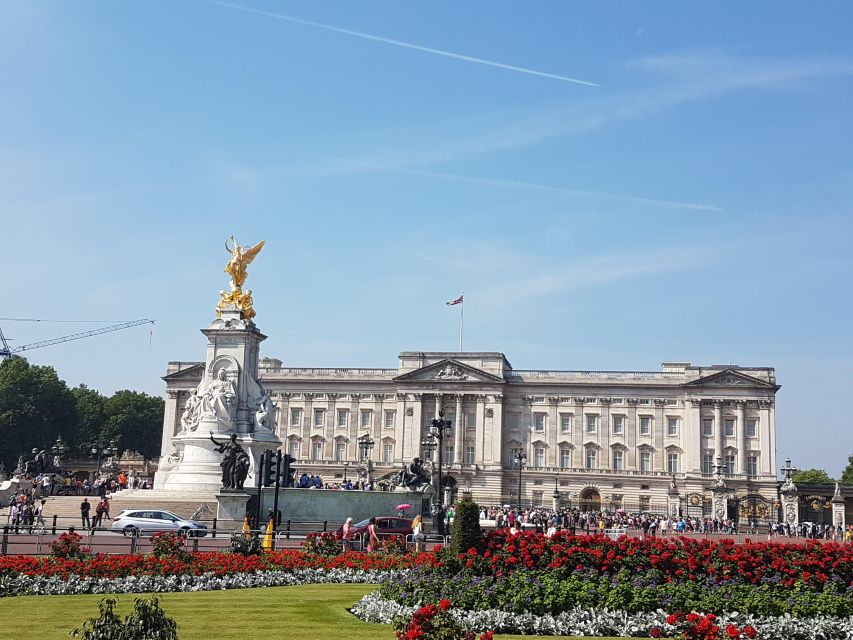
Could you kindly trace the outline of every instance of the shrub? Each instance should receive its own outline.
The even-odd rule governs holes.
[[[330,532],[319,532],[317,533],[308,533],[302,547],[306,552],[327,556],[335,556],[341,553],[341,544],[337,539],[334,533]]]
[[[123,622],[114,610],[117,601],[112,598],[104,598],[99,603],[100,617],[87,619],[81,628],[73,630],[69,635],[73,638],[81,638],[85,640],[177,640],[177,626],[174,620],[166,615],[160,606],[158,598],[154,597],[149,600],[141,598],[135,600],[134,610]]]
[[[163,531],[152,536],[151,540],[152,550],[152,554],[157,557],[170,557],[183,558],[187,555],[183,548],[185,543],[186,538],[176,533],[168,531]]]
[[[451,548],[458,554],[465,554],[472,548],[480,550],[482,543],[482,535],[479,523],[479,506],[467,495],[458,503],[452,526]]]
[[[427,604],[421,607],[409,618],[405,616],[397,616],[393,621],[396,637],[400,640],[475,640],[475,634],[458,623],[451,614],[452,603],[448,599],[443,599],[437,604]],[[488,630],[479,640],[492,640],[493,632]]]
[[[231,552],[237,554],[245,556],[262,555],[263,551],[260,539],[254,535],[247,536],[241,533],[233,533],[231,537],[229,547]]]
[[[81,560],[86,558],[90,551],[88,548],[81,545],[81,536],[75,532],[62,533],[58,539],[50,543],[50,555],[56,558]]]
[[[396,555],[401,555],[407,553],[408,550],[405,543],[403,536],[393,536],[382,540],[381,545],[381,549],[384,553]]]

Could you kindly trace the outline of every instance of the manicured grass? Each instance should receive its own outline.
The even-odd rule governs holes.
[[[163,608],[178,624],[179,640],[319,640],[329,638],[345,640],[396,640],[391,626],[361,622],[346,610],[367,593],[375,590],[376,586],[357,584],[341,584],[199,592],[158,594]],[[85,619],[96,616],[101,595],[82,595],[78,596],[24,596],[0,598],[0,640],[20,640],[24,638],[37,638],[41,640],[66,640],[70,631],[81,626]],[[120,616],[129,613],[138,594],[116,595]],[[500,636],[509,639],[523,636]]]

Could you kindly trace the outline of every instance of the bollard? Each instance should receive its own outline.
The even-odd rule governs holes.
[[[217,521],[217,517],[214,517],[212,524],[213,531],[212,532],[212,538],[216,538]]]
[[[139,534],[138,529],[136,532],[135,530],[131,539],[131,545],[130,554],[136,554],[138,549],[139,538]]]
[[[7,555],[8,551],[8,543],[9,527],[4,525],[2,536],[2,542],[0,542],[0,554]]]
[[[198,537],[193,537],[193,551],[194,553],[198,553],[199,547],[199,541]]]
[[[52,532],[51,530],[52,535],[56,535],[57,523],[57,514],[54,514],[52,518]]]
[[[286,531],[286,539],[290,539],[291,524],[291,520],[287,520]]]
[[[323,532],[326,532],[327,530],[327,522],[325,519],[323,522]]]

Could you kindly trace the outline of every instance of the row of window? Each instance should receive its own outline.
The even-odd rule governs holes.
[[[297,428],[302,426],[303,422],[303,408],[290,408],[290,425]],[[336,425],[339,427],[349,427],[350,423],[350,411],[347,409],[338,409],[336,413]],[[325,409],[313,409],[313,425],[316,427],[325,427],[327,418]],[[373,410],[360,410],[360,425],[364,428],[368,428],[372,425],[373,419]],[[384,424],[385,428],[394,428],[396,424],[396,410],[384,410]]]
[[[736,473],[737,455],[731,452],[727,452],[722,458],[721,463],[723,467],[721,471],[724,475],[730,476]],[[711,450],[702,453],[701,470],[703,474],[708,474],[715,473],[714,464],[714,454]],[[751,477],[758,476],[758,455],[750,453],[746,458],[746,474]]]
[[[599,469],[599,449],[592,447],[586,447],[583,453],[584,469]],[[559,468],[574,468],[573,449],[569,447],[560,447],[559,452]],[[640,451],[638,457],[638,470],[645,472],[652,471],[652,451]],[[613,449],[610,468],[614,470],[625,470],[625,451],[618,449]],[[668,452],[666,459],[666,469],[668,473],[677,473],[679,469],[680,457],[677,452]],[[545,467],[545,447],[536,447],[533,451],[532,466]],[[511,448],[507,458],[507,464],[514,464],[515,456],[524,450],[518,448]]]
[[[623,434],[625,429],[626,415],[610,415],[611,430],[613,434]],[[597,433],[599,428],[600,416],[596,414],[585,414],[585,433]],[[548,413],[534,413],[533,428],[535,432],[543,432],[547,429]],[[651,435],[654,417],[650,416],[639,416],[639,435]],[[560,413],[559,417],[561,433],[570,433],[572,429],[573,414]],[[675,417],[666,417],[666,423],[667,435],[672,436],[678,435],[679,419]],[[509,414],[510,427],[517,427],[520,421],[520,414]]]
[[[319,440],[310,442],[309,455],[309,460],[314,461],[324,460],[324,442]],[[334,461],[343,462],[348,460],[348,443],[338,442],[334,446]],[[394,463],[394,443],[387,442],[382,444],[381,461],[387,463]],[[302,458],[302,443],[293,439],[289,445],[289,455],[298,460]],[[467,464],[475,464],[475,446],[465,446],[463,462]],[[455,449],[451,443],[443,447],[443,462],[453,461]],[[438,455],[428,451],[422,455],[424,460],[431,460]]]
[[[733,418],[725,418],[723,421],[723,434],[727,437],[734,437],[736,433],[737,419]],[[758,418],[747,418],[745,423],[746,431],[746,437],[757,437],[758,431]],[[714,436],[714,418],[703,418],[702,423],[702,436]]]

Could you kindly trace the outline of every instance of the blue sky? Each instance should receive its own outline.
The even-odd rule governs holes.
[[[106,393],[127,387],[160,394],[167,360],[201,360],[205,342],[198,330],[210,322],[220,289],[226,287],[224,239],[234,233],[242,243],[268,242],[249,272],[265,351],[292,366],[394,366],[400,350],[451,350],[457,347],[458,315],[443,304],[465,289],[466,350],[503,350],[516,368],[655,370],[663,359],[776,367],[781,388],[777,406],[779,457],[839,474],[853,448],[844,402],[850,395],[851,239],[853,44],[849,37],[853,6],[840,2],[683,3],[449,2],[420,3],[247,0],[0,2],[0,215],[7,294],[0,316],[54,319],[157,319],[153,335],[140,328],[29,352],[31,362],[53,364],[72,386],[84,381]],[[99,325],[2,323],[3,331],[21,344]],[[444,55],[450,53],[590,83],[584,84]],[[372,39],[285,18],[292,18],[377,37]]]

